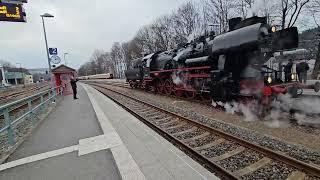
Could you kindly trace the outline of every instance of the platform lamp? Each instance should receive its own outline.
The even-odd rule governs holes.
[[[54,16],[48,13],[43,13],[45,14],[39,16],[43,19],[42,20],[43,28],[45,40],[46,49],[48,62],[49,69],[50,81],[50,86],[52,90],[53,87],[53,82],[52,75],[51,62],[49,54],[48,44],[47,39],[46,30],[44,20],[44,18],[53,18]],[[55,90],[52,91],[55,93]]]

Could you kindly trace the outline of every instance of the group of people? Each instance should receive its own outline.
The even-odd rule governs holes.
[[[307,73],[309,69],[309,66],[307,62],[304,61],[297,64],[296,65],[296,72],[298,76],[298,79],[300,83],[306,83],[307,79]],[[292,73],[293,61],[294,60],[290,59],[287,65],[284,66],[285,78],[285,82],[289,82],[293,79],[291,77]]]

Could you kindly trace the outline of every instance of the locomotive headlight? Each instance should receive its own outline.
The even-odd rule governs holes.
[[[276,32],[277,29],[276,26],[272,26],[271,29],[271,30],[273,33]]]
[[[269,76],[267,80],[267,81],[270,85],[272,82],[272,78]]]
[[[296,78],[295,74],[292,74],[291,77],[292,80],[296,80]]]

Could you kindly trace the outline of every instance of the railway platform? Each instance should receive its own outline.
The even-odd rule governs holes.
[[[141,122],[98,91],[87,85],[81,84],[78,89],[79,93],[79,100],[73,100],[71,96],[67,96],[59,103],[57,107],[39,126],[33,133],[8,159],[6,163],[0,165],[0,179],[10,180],[21,179],[40,180],[73,179],[82,180],[92,179],[96,180],[105,179],[109,180],[118,179],[190,179],[218,179],[215,175],[208,171],[181,151]]]

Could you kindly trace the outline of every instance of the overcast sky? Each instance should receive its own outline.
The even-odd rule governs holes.
[[[63,53],[68,52],[67,58],[68,64],[72,67],[77,68],[82,64],[89,59],[93,51],[97,49],[109,50],[115,41],[121,42],[130,40],[141,26],[148,24],[158,17],[170,13],[187,0],[89,0],[29,0],[29,3],[24,5],[27,15],[27,23],[0,22],[0,59],[8,61],[13,64],[20,63],[25,67],[30,68],[36,68],[47,67],[47,63],[44,40],[42,25],[40,15],[46,12],[53,14],[56,18],[49,18],[45,20],[47,31],[49,47],[58,47],[59,55],[63,58]]]

